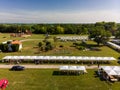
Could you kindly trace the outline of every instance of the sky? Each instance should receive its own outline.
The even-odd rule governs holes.
[[[0,0],[0,23],[93,23],[102,21],[111,22],[111,21],[114,22],[120,23],[120,0]]]

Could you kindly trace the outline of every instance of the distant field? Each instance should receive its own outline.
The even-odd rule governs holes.
[[[96,76],[95,71],[96,70],[86,70],[89,72],[86,74],[77,76],[73,75],[69,76],[65,75],[58,75],[54,73],[58,69],[27,69],[24,71],[16,72],[18,71],[10,71],[7,69],[0,69],[1,74],[0,75],[1,80],[3,78],[4,78],[8,79],[9,83],[8,88],[7,86],[6,90],[120,90],[120,82],[110,83],[105,82],[107,81],[102,81]]]
[[[10,38],[10,34],[0,34],[0,42],[2,42],[8,40],[19,40],[34,39],[32,40],[28,40],[23,42],[23,48],[21,52],[7,53],[0,53],[0,58],[2,58],[7,55],[53,55],[60,56],[58,55],[66,56],[64,55],[73,56],[109,56],[113,57],[118,58],[120,55],[119,53],[106,46],[100,47],[101,51],[85,51],[79,50],[74,47],[70,47],[73,45],[73,42],[54,42],[53,39],[54,36],[58,36],[56,35],[51,35],[49,39],[48,40],[52,42],[55,48],[54,49],[47,52],[39,52],[39,50],[40,49],[36,48],[39,42],[44,41],[42,40],[46,37],[44,35],[36,34],[34,34],[30,37],[25,38],[19,37],[14,37]],[[88,46],[89,45],[93,45],[92,46],[96,45],[96,43],[92,41],[87,41]],[[61,48],[58,46],[63,45],[63,47]]]

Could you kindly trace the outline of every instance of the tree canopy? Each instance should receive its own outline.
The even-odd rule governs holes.
[[[97,22],[94,24],[0,24],[0,32],[5,33],[10,33],[25,32],[26,30],[30,30],[32,33],[41,34],[47,34],[45,33],[52,34],[79,34],[77,35],[84,34],[89,34],[93,31],[95,30],[100,31],[98,30],[105,29],[103,30],[108,31],[112,33],[112,35],[116,35],[116,32],[117,34],[120,28],[120,24],[118,24],[114,22]]]

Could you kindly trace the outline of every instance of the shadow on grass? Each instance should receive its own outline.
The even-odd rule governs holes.
[[[55,71],[54,70],[52,75],[55,76],[78,76],[79,74],[78,73],[74,73],[70,72],[69,73],[67,72]]]
[[[97,78],[98,78],[102,81],[107,81],[101,76],[103,75],[99,75],[97,70],[96,72],[95,70],[94,77]]]
[[[93,44],[87,44],[88,47],[101,47],[105,45],[101,45]]]

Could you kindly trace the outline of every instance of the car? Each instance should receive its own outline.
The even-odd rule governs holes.
[[[3,90],[7,87],[8,83],[8,80],[6,79],[1,79],[0,82],[0,86],[1,90]]]
[[[23,66],[16,65],[18,66],[14,66],[9,70],[16,71],[21,71],[25,69],[25,67]]]

